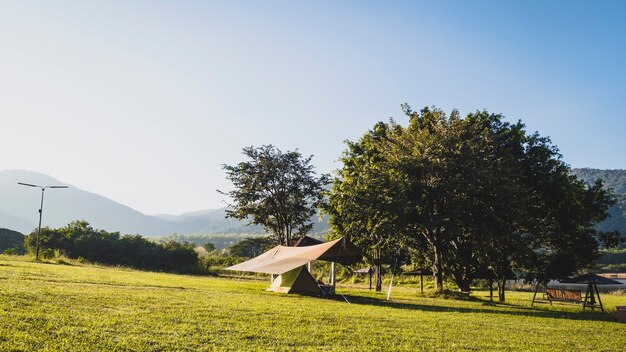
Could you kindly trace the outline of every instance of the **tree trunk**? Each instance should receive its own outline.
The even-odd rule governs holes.
[[[375,290],[378,292],[382,291],[382,266],[379,262],[377,265],[376,263],[376,286]]]
[[[433,256],[434,254],[433,263],[433,274],[435,281],[435,291],[442,293],[444,288],[443,287],[442,263],[441,253],[439,252],[438,248],[435,244],[433,247]]]
[[[382,273],[381,254],[381,250],[376,248],[375,253],[375,259],[377,259],[376,264],[376,286],[375,290],[378,292],[382,291]]]
[[[469,293],[471,288],[471,278],[467,274],[457,272],[457,273],[453,274],[452,276],[455,282],[455,283],[459,288],[461,292],[465,293]]]
[[[498,278],[497,280],[498,286],[498,298],[499,302],[505,302],[505,292],[506,278],[501,278],[503,279]]]

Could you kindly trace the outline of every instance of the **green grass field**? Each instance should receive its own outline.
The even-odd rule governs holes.
[[[510,291],[506,305],[490,305],[484,292],[475,293],[470,300],[431,298],[419,295],[414,287],[402,286],[394,288],[391,302],[384,301],[385,294],[354,288],[338,288],[352,303],[348,304],[342,298],[335,300],[265,292],[266,282],[153,273],[92,266],[33,263],[24,258],[0,256],[0,351],[62,350],[108,351],[117,350],[156,351],[185,350],[310,350],[329,351],[451,350],[622,351],[626,351],[626,324],[619,324],[615,317],[615,305],[626,305],[626,296],[603,295],[607,313],[581,313],[579,305],[542,305],[534,309],[529,307],[531,293]]]

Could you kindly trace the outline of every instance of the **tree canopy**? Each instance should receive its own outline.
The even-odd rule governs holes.
[[[234,189],[229,192],[219,192],[230,197],[232,201],[225,216],[242,220],[247,219],[253,224],[260,224],[269,232],[276,236],[278,243],[290,246],[292,235],[305,235],[312,227],[311,217],[316,214],[317,210],[323,203],[323,190],[329,182],[329,175],[323,174],[318,177],[311,163],[312,156],[304,158],[297,150],[283,153],[277,148],[271,145],[265,145],[257,148],[250,146],[243,149],[243,154],[249,159],[236,165],[223,165],[227,178],[234,184]]]
[[[599,241],[611,242],[612,235],[597,233],[592,225],[606,217],[606,210],[614,201],[599,183],[591,187],[571,176],[569,167],[563,162],[557,148],[548,139],[535,134],[527,134],[522,123],[507,123],[501,115],[480,111],[461,117],[456,109],[449,115],[436,108],[425,108],[417,113],[405,104],[403,108],[410,121],[406,127],[393,121],[377,124],[358,141],[348,143],[342,158],[343,166],[334,180],[329,196],[330,223],[334,231],[367,248],[383,248],[388,252],[401,245],[429,255],[438,289],[443,290],[443,275],[448,273],[462,290],[468,290],[472,279],[487,276],[496,278],[501,288],[501,299],[504,300],[504,283],[513,270],[525,270],[529,273],[560,277],[590,265],[596,257]],[[566,265],[555,259],[563,256],[574,259]],[[558,270],[548,273],[549,268]]]

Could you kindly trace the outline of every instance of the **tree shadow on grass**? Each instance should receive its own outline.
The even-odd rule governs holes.
[[[576,320],[589,320],[598,321],[617,322],[616,317],[610,313],[604,312],[585,311],[577,312],[548,310],[535,307],[527,307],[505,303],[493,303],[472,297],[462,300],[466,302],[471,301],[471,302],[482,303],[490,308],[429,305],[420,303],[413,303],[398,301],[388,301],[380,299],[361,296],[347,295],[338,295],[330,299],[346,302],[345,300],[352,304],[367,305],[407,310],[415,310],[433,312],[481,313],[544,318]]]

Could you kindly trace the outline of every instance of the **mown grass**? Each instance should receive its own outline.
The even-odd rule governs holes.
[[[573,351],[577,350],[626,351],[626,325],[616,322],[615,305],[626,305],[626,296],[602,295],[608,313],[580,312],[580,307],[571,305],[542,305],[538,308],[529,308],[531,292],[510,292],[507,304],[489,304],[485,292],[479,292],[466,300],[420,296],[414,287],[394,287],[391,302],[384,301],[385,294],[347,287],[338,289],[351,303],[347,303],[341,298],[333,300],[265,292],[266,282],[155,273],[73,264],[34,263],[17,257],[0,256],[0,350],[51,350],[90,351],[135,350],[139,351],[202,350],[330,350],[342,351],[497,350]]]

